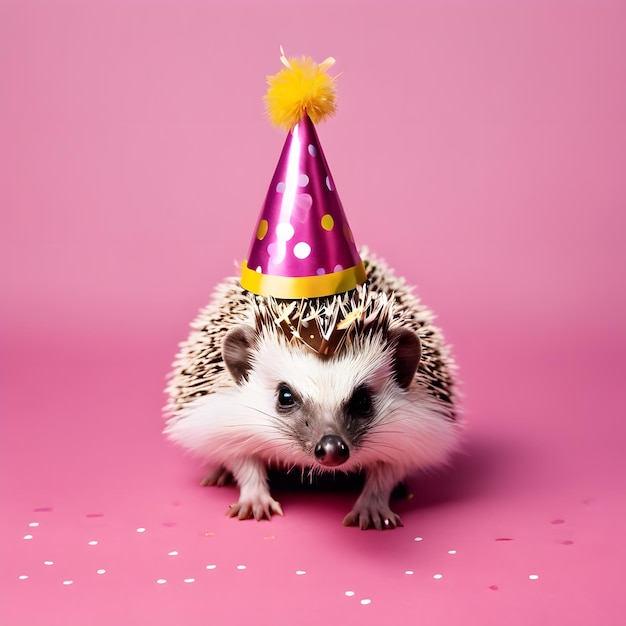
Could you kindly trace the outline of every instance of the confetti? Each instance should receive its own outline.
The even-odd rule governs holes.
[[[306,573],[306,571],[302,570],[297,570],[295,573],[300,576],[301,575],[305,575]]]
[[[146,528],[144,527],[140,527],[136,529],[137,534],[138,533],[142,533],[146,532]]]
[[[437,580],[442,579],[443,577],[443,575],[439,573],[434,575],[433,574],[433,578]]]
[[[499,589],[498,585],[492,585],[488,588],[491,590],[495,591],[499,590]]]
[[[32,522],[27,525],[30,527],[38,527],[40,525],[39,522]]]
[[[21,575],[17,578],[19,578],[19,580],[27,580],[29,578],[28,575]]]
[[[156,580],[157,584],[163,584],[167,583],[167,580],[161,578]]]
[[[64,580],[62,584],[66,586],[72,585],[74,581],[72,580]]]
[[[555,519],[550,522],[553,525],[557,525],[564,524],[566,520],[562,519]]]
[[[177,551],[170,551],[169,553],[168,551],[168,556],[178,556],[179,554],[179,552]]]
[[[403,573],[405,573],[405,575],[413,575],[414,573],[414,571],[412,570],[407,570]]]
[[[44,565],[49,566],[55,565],[54,564],[54,562],[49,560],[45,561],[44,560]]]
[[[188,583],[194,583],[196,579],[194,578],[187,578],[183,580],[185,581],[183,582]]]
[[[106,573],[106,570],[104,569],[98,569],[96,573],[100,575],[102,575]]]
[[[536,574],[531,574],[530,576],[529,574],[529,579],[532,580],[536,580],[540,577]]]
[[[366,599],[362,599],[360,602],[361,605],[368,605],[372,603],[371,599],[365,598]]]
[[[423,541],[423,538],[421,537],[416,537],[415,536],[414,541],[419,542]]]
[[[572,540],[566,539],[564,540],[562,540],[561,543],[563,545],[572,545],[574,542]]]
[[[347,591],[346,590],[344,595],[348,597],[353,597],[355,594],[355,592],[350,590]]]
[[[244,565],[238,565],[237,568],[239,570],[244,570],[248,567]]]
[[[506,537],[498,537],[500,538],[496,538],[495,541],[504,542],[513,541],[514,539]]]
[[[28,534],[23,537],[24,540],[29,540],[33,539],[33,535],[32,534]]]
[[[217,566],[214,564],[210,564],[206,566],[207,571],[208,570],[211,570],[216,569]]]
[[[88,542],[88,545],[93,546],[98,545],[98,541],[94,540],[92,540]]]
[[[455,550],[448,550],[448,554],[453,555],[457,554],[457,551]]]

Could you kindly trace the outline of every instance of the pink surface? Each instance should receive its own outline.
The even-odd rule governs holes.
[[[624,225],[626,137],[626,8],[622,2],[421,2],[304,3],[126,2],[0,2],[0,176],[2,311],[0,622],[5,625],[297,623],[544,624],[622,624],[624,613],[625,425],[621,388],[625,366]],[[356,494],[288,491],[280,495],[286,517],[264,523],[237,522],[222,515],[236,492],[199,488],[199,467],[161,438],[162,380],[188,323],[218,280],[243,257],[284,138],[263,119],[264,76],[278,69],[278,43],[289,53],[338,58],[340,113],[318,131],[357,241],[367,243],[408,278],[438,315],[460,363],[466,397],[467,445],[449,471],[411,479],[413,498],[395,503],[406,527],[388,533],[364,532],[339,525]]]

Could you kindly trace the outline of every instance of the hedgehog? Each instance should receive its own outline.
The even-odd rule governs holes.
[[[335,78],[326,73],[335,61],[331,56],[318,65],[310,57],[286,58],[281,47],[282,71],[268,78],[267,111],[272,123],[288,132],[246,259],[242,262],[240,278],[227,278],[217,287],[209,304],[200,312],[178,354],[168,384],[166,437],[203,459],[208,469],[203,484],[220,486],[234,482],[239,488],[239,500],[226,511],[233,518],[262,520],[284,512],[269,490],[268,471],[299,472],[301,480],[345,474],[364,476],[363,488],[343,525],[380,529],[402,526],[401,518],[389,508],[392,491],[412,472],[445,463],[459,440],[453,360],[440,332],[433,324],[434,316],[384,262],[356,245],[314,126],[335,112]]]
[[[413,472],[445,463],[459,440],[454,378],[456,365],[431,312],[405,283],[382,261],[361,250],[369,281],[344,295],[296,301],[281,301],[258,296],[245,291],[234,276],[218,285],[211,301],[194,320],[189,338],[181,346],[167,388],[168,394],[166,436],[201,458],[210,468],[202,484],[221,486],[234,482],[240,487],[239,501],[226,512],[230,517],[265,519],[284,514],[280,504],[269,494],[268,469],[299,470],[302,476],[329,473],[365,474],[363,489],[343,524],[365,528],[387,529],[403,525],[399,516],[389,509],[392,490]]]

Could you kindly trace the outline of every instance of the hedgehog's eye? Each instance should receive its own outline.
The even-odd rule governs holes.
[[[278,389],[278,404],[279,408],[283,409],[287,409],[295,406],[296,402],[293,394],[289,387],[285,384],[281,384]]]
[[[370,391],[365,387],[359,387],[354,392],[348,404],[348,412],[351,417],[366,417],[371,414],[372,406],[372,399]]]

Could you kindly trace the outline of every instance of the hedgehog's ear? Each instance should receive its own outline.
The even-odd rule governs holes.
[[[222,351],[222,358],[228,370],[237,384],[241,384],[247,380],[248,373],[252,365],[251,354],[255,338],[255,330],[250,326],[243,324],[230,329],[223,340]]]
[[[421,344],[419,338],[415,332],[405,328],[393,328],[388,331],[388,339],[394,346],[394,371],[396,380],[400,387],[404,388],[408,388],[413,380],[421,358]]]

